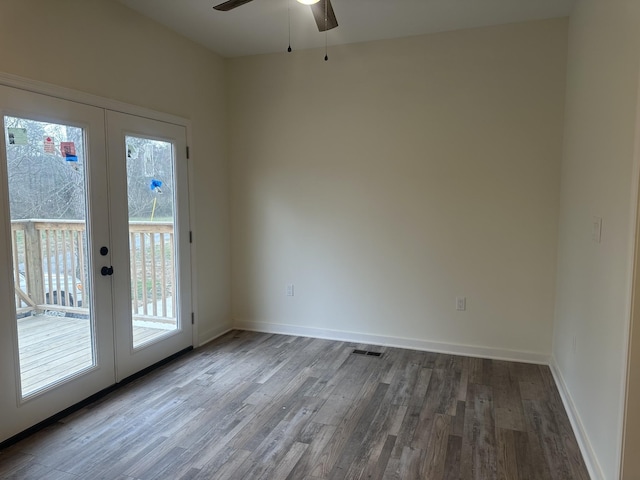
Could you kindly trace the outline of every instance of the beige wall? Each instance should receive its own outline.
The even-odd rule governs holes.
[[[562,170],[557,299],[554,339],[554,356],[595,459],[606,479],[618,478],[622,409],[631,285],[632,243],[637,176],[634,164],[639,59],[640,55],[640,2],[625,0],[579,0],[570,20],[568,73],[564,156]],[[598,244],[591,241],[592,216],[603,218],[602,242]]]
[[[236,325],[342,336],[345,332],[418,342],[442,342],[443,346],[466,345],[499,354],[531,352],[544,359],[551,351],[565,76],[567,19],[558,19],[330,48],[328,63],[320,50],[233,59],[228,61],[232,211],[232,308]],[[455,311],[455,296],[467,297],[467,312]],[[287,283],[295,284],[295,297],[284,296]]]
[[[228,327],[230,320],[228,184],[228,172],[226,148],[226,106],[224,92],[224,62],[221,58],[115,2],[107,0],[57,0],[54,5],[49,0],[1,0],[0,12],[0,71],[6,72],[185,117],[192,121],[193,186],[195,202],[195,231],[197,255],[197,302],[199,337],[202,342]]]

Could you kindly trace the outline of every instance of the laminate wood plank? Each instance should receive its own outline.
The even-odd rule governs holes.
[[[102,456],[99,461],[95,462],[81,474],[85,478],[89,478],[93,480],[106,480],[123,477],[130,478],[135,478],[124,474],[124,472],[132,468],[167,439],[163,438],[154,438],[144,442],[145,437],[138,437],[131,441],[125,442],[121,447],[112,451],[108,451],[106,455]],[[117,457],[117,462],[112,461]]]
[[[278,336],[274,336],[268,341],[261,345],[260,352],[256,352],[253,360],[247,363],[241,362],[236,363],[233,367],[245,370],[243,377],[256,383],[264,383],[292,359],[296,357],[303,348],[310,343],[312,339],[306,338],[288,338],[286,342],[281,341]],[[287,349],[281,347],[287,345]],[[250,377],[245,376],[247,372]]]
[[[344,342],[338,342],[322,339],[314,339],[312,343],[318,347],[315,351],[319,352],[309,360],[309,367],[315,376],[322,376],[327,374],[332,375],[346,359],[351,355],[353,348],[351,344]]]
[[[206,471],[204,470],[194,478],[198,480],[210,480],[215,478],[226,479],[238,478],[236,473],[240,467],[244,464],[251,453],[245,450],[235,450],[228,460],[222,465],[218,469]]]
[[[190,448],[192,456],[190,467],[206,472],[221,466],[219,462],[225,455],[229,455],[237,450],[229,446],[232,440],[234,439],[254,422],[257,416],[255,412],[255,408],[248,406],[248,408],[241,408],[237,418],[224,418],[224,424],[210,429],[209,432],[202,435],[194,442]]]
[[[334,392],[338,392],[340,395],[353,400],[358,396],[361,389],[374,372],[371,371],[372,364],[378,363],[376,358],[368,358],[364,356],[355,355],[351,355],[341,370],[345,372],[340,381],[334,388]]]
[[[45,478],[48,480],[79,480],[81,477],[65,472],[31,461],[23,465],[9,474],[7,477],[3,477],[8,479],[33,480],[41,480]]]
[[[561,440],[562,446],[574,478],[583,479],[589,479],[589,474],[585,467],[572,427],[550,369],[546,366],[538,366],[543,384],[548,395],[550,408],[549,412],[555,420],[558,430],[557,434]]]
[[[143,416],[135,417],[139,420],[134,424],[125,420],[118,422],[106,423],[100,428],[95,428],[84,433],[83,437],[85,442],[55,454],[59,456],[56,461],[68,472],[82,474],[93,464],[108,463],[102,444],[97,440],[125,449],[128,444],[135,446],[146,437],[166,440],[168,436],[162,434],[166,432],[169,436],[181,430],[180,423],[193,416],[193,412],[182,408],[179,402],[167,402],[160,407],[152,409]],[[174,447],[173,443],[176,439],[172,437],[172,442],[165,443],[163,440],[157,448],[169,450]],[[149,457],[152,453],[148,453],[145,458]]]
[[[276,375],[280,375],[279,379],[286,378],[293,371],[297,371],[301,365],[307,366],[323,348],[322,344],[314,342],[312,338],[305,338],[304,341],[290,342],[288,350],[282,349],[274,359],[275,361],[268,367],[260,377],[256,379],[256,383],[264,384],[269,380]]]
[[[165,384],[151,381],[147,383],[132,383],[131,387],[108,395],[91,405],[61,420],[60,423],[71,429],[75,434],[88,439],[98,437],[102,438],[109,432],[113,432],[116,436],[120,427],[132,430],[132,426],[138,429],[143,429],[148,422],[156,422],[157,416],[166,412],[165,407],[175,405],[171,401],[179,389],[175,388],[167,389]],[[156,408],[156,404],[160,405],[160,409]]]
[[[493,360],[480,358],[469,358],[469,364],[468,383],[472,383],[482,385],[490,385],[491,381],[492,369]]]
[[[4,450],[0,451],[4,462],[8,462],[15,456],[30,455],[35,460],[37,459],[39,463],[43,463],[42,458],[43,454],[62,448],[67,448],[76,442],[76,437],[67,425],[56,422],[33,434],[16,444],[10,446]]]
[[[491,380],[490,382],[493,389],[493,396],[496,426],[503,429],[516,430],[525,431],[525,422],[521,396],[519,389],[519,382],[512,377],[509,367],[509,362],[499,361],[494,361],[493,364]]]
[[[405,405],[392,405],[390,410],[387,434],[391,436],[397,437],[399,434],[405,417],[409,406]]]
[[[343,394],[336,393],[331,395],[319,410],[314,417],[315,422],[326,425],[332,425],[336,426],[340,424],[351,408],[353,403],[353,399]]]
[[[199,480],[208,480],[216,478],[229,478],[246,460],[252,453],[242,449],[236,449],[231,447],[227,444],[218,444],[214,455],[202,457],[199,468],[193,465],[182,476],[189,475],[191,478]],[[211,448],[216,445],[210,444]]]
[[[446,414],[455,417],[458,403],[457,395],[458,395],[462,373],[461,368],[461,362],[452,362],[451,366],[445,369],[436,368],[432,374],[432,380],[435,372],[437,380],[443,380],[439,383],[435,383],[440,387],[432,392],[428,392],[428,397],[424,404],[431,404],[434,406],[436,413]],[[440,373],[443,377],[438,377]]]
[[[233,475],[232,478],[244,479],[249,478],[285,478],[293,468],[308,446],[300,442],[296,442],[295,438],[306,425],[309,420],[308,410],[304,407],[294,409],[293,416],[285,419],[271,432]],[[284,476],[278,477],[273,474],[277,470],[281,470]],[[293,457],[298,457],[292,465]]]
[[[497,478],[497,458],[492,388],[488,386],[471,383],[468,386],[468,392],[465,413],[465,423],[461,457],[461,477],[468,479],[481,480]]]
[[[364,460],[365,456],[375,456],[375,450],[372,445],[376,434],[380,429],[385,420],[389,405],[383,405],[382,400],[386,395],[389,385],[379,382],[375,391],[367,405],[349,432],[344,432],[343,436],[337,441],[340,445],[340,453],[335,462],[328,478],[333,479],[345,478],[351,468],[359,472],[364,468],[365,464],[357,464],[357,460]],[[383,412],[379,413],[381,406],[386,407]]]
[[[450,371],[442,368],[437,368],[432,371],[426,398],[424,400],[420,413],[419,421],[413,438],[411,444],[414,448],[427,444],[432,433],[437,414],[443,414],[451,416],[455,416],[458,402],[457,399],[461,371],[454,370],[452,366]]]
[[[461,480],[460,473],[461,458],[462,446],[462,437],[458,436],[450,435],[448,439],[444,471],[443,480]]]
[[[359,478],[362,472],[366,468],[368,461],[376,462],[384,446],[386,439],[384,433],[387,429],[387,422],[391,404],[383,401],[390,386],[379,382],[377,388],[367,408],[362,414],[345,445],[344,445],[340,459],[334,466],[329,478],[339,479],[344,478]]]
[[[541,480],[554,478],[538,441],[535,433],[513,431],[514,444],[515,446],[519,478],[529,480]]]
[[[421,391],[415,392],[418,381],[423,370],[421,365],[419,352],[412,352],[412,354],[407,354],[403,355],[399,362],[401,366],[399,370],[395,369],[395,377],[391,380],[389,389],[391,394],[390,403],[398,405],[408,405],[414,394],[418,395],[426,393],[426,389],[431,370],[429,369],[424,369],[427,372],[426,385],[420,385]],[[418,405],[422,403],[423,398],[420,398]],[[425,379],[423,373],[422,377],[423,383]]]
[[[163,478],[176,478],[174,472],[180,465],[180,458],[185,454],[185,449],[178,447],[165,448],[163,444],[141,460],[124,473],[126,475],[143,480],[153,480]],[[171,442],[168,441],[164,443],[170,446]]]
[[[301,433],[297,441],[309,445],[309,447],[304,453],[286,478],[286,480],[295,480],[310,477],[313,470],[317,472],[328,472],[330,469],[326,462],[329,458],[327,451],[327,446],[334,436],[336,431],[337,427],[333,426],[310,422]]]
[[[359,478],[364,479],[378,480],[382,479],[395,445],[396,440],[396,436],[392,435],[387,435],[380,451],[376,459],[369,457],[367,459],[367,463],[362,473]]]
[[[154,437],[149,441],[145,441],[146,435],[140,430],[138,435],[132,435],[127,438],[117,439],[116,448],[105,453],[104,449],[96,448],[96,442],[92,442],[83,448],[74,448],[68,452],[61,453],[60,457],[56,457],[55,464],[60,469],[73,474],[87,478],[93,478],[92,473],[98,477],[108,472],[107,478],[111,478],[116,475],[124,474],[127,469],[123,467],[126,462],[129,466],[141,461],[165,444],[167,437]],[[118,455],[117,468],[113,463],[113,456]],[[48,459],[47,464],[52,462]]]
[[[379,359],[363,357],[349,352],[353,349],[349,349],[346,356],[340,357],[341,362],[334,361],[335,370],[325,381],[323,389],[317,393],[317,396],[326,399],[333,394],[337,393],[349,398],[354,398],[358,395],[360,390],[374,372],[367,371],[367,367],[375,366],[379,366],[380,363],[370,363]]]
[[[267,472],[260,478],[265,480],[270,478],[273,479],[286,479],[301,458],[309,447],[309,444],[294,442],[293,446],[288,451],[282,460],[278,464],[276,468],[271,472]]]
[[[451,416],[443,414],[436,414],[433,424],[431,435],[427,442],[420,470],[421,474],[420,478],[431,479],[439,479],[444,477],[449,435],[451,428]]]
[[[466,400],[467,392],[467,388],[469,376],[470,368],[470,359],[467,357],[461,357],[461,372],[457,400],[463,402]]]
[[[462,357],[457,355],[447,354],[439,354],[432,356],[433,360],[432,366],[428,368],[437,369],[441,369],[451,371],[456,371],[461,370],[462,364]]]
[[[311,362],[315,355],[319,353],[323,345],[313,342],[313,339],[305,338],[304,341],[292,343],[292,349],[290,353],[284,352],[287,359],[276,371],[272,373],[268,380],[264,382],[261,391],[274,396],[279,392],[282,383],[294,376],[303,370],[307,372],[309,377],[312,377],[311,372],[308,366]],[[310,384],[307,388],[312,388]]]
[[[19,478],[74,478],[98,480],[180,479],[184,480],[221,479],[327,480],[332,479],[439,479],[456,480],[506,478],[510,480],[587,479],[586,468],[549,368],[540,366],[306,338],[235,331],[161,367],[20,442],[0,452],[0,478],[20,473]],[[352,355],[353,348],[383,352],[382,357]]]
[[[200,471],[199,469],[195,468],[191,468],[185,472],[182,476],[178,477],[178,480],[194,480],[199,475]]]
[[[310,421],[322,400],[314,397],[305,397],[303,394],[306,389],[307,385],[315,382],[315,378],[309,378],[299,386],[299,388],[290,395],[273,404],[270,408],[266,409],[265,422],[259,425],[243,443],[241,448],[252,451],[255,450],[268,438],[274,429],[279,429],[277,426],[293,413],[295,415],[301,414],[306,421]],[[302,427],[305,425],[296,425]]]
[[[362,416],[369,406],[369,404],[376,394],[383,392],[379,388],[380,385],[386,385],[376,382],[367,382],[361,391],[358,402],[353,402],[349,410],[342,421],[336,428],[333,436],[321,453],[317,464],[311,466],[310,476],[326,477],[330,474],[334,466],[339,460],[343,453],[344,447],[347,443]]]
[[[421,471],[422,456],[424,455],[424,450],[405,446],[403,449],[400,461],[399,468],[396,472],[396,476],[390,477],[391,478],[402,480],[422,480]]]
[[[405,368],[408,361],[408,357],[411,352],[407,350],[402,350],[398,349],[397,351],[388,348],[385,354],[387,359],[391,362],[391,366],[386,373],[380,380],[381,383],[391,384],[394,380],[398,378],[399,372]]]
[[[425,398],[428,390],[433,370],[429,368],[421,368],[418,374],[417,380],[411,392],[411,395],[408,401],[409,405],[421,405],[425,402]]]
[[[400,468],[402,457],[402,449],[399,457],[394,458],[393,453],[395,446],[392,452],[392,456],[390,457],[385,470],[382,477],[383,480],[401,480],[399,474],[400,476]]]
[[[524,400],[524,405],[527,422],[527,427],[530,432],[535,432],[538,443],[544,455],[546,462],[549,466],[549,470],[560,478],[570,478],[572,474],[570,463],[560,435],[559,428],[554,414],[550,407],[548,402],[544,401],[530,400]]]
[[[418,425],[420,421],[420,416],[422,408],[421,406],[408,406],[406,411],[398,433],[396,443],[392,455],[392,459],[400,459],[400,458],[405,447],[410,445],[413,439]]]
[[[466,407],[466,402],[462,401],[458,401],[457,404],[455,417],[453,418],[452,425],[451,434],[460,437],[464,436],[465,411]]]
[[[34,460],[34,455],[24,453],[19,451],[14,453],[4,451],[6,452],[0,452],[0,478],[11,476],[11,473],[28,464]]]
[[[545,384],[538,366],[532,366],[536,368],[524,368],[521,366],[516,367],[512,366],[510,367],[524,373],[517,376],[519,385],[520,395],[522,400],[548,400],[549,396],[549,392],[546,391]]]
[[[513,430],[509,430],[501,428],[497,428],[497,452],[498,480],[519,480],[518,466],[516,448],[516,444]]]

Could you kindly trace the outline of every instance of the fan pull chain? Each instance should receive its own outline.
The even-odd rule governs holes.
[[[291,16],[290,14],[291,0],[288,0],[288,29],[289,41],[289,45],[287,50],[290,54],[292,52],[291,43]]]
[[[325,0],[325,55],[324,60],[328,62],[328,40],[327,42],[328,36],[328,28],[327,30],[328,24],[328,4],[329,0]]]

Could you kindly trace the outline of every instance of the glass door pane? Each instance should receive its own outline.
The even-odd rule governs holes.
[[[87,258],[87,219],[85,138],[83,129],[76,126],[44,122],[5,115],[4,120],[13,266],[19,353],[21,396],[26,397],[79,374],[96,366],[93,316],[90,308],[91,286]]]
[[[126,135],[127,196],[128,200],[129,239],[129,252],[131,284],[133,347],[137,348],[147,343],[155,341],[178,328],[175,297],[175,281],[174,220],[174,162],[173,145],[169,142]]]

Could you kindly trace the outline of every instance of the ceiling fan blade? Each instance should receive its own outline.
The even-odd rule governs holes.
[[[338,26],[338,23],[330,0],[321,0],[317,3],[312,5],[311,6],[312,11],[319,30],[321,32],[332,29]],[[325,22],[325,4],[329,3],[326,6],[326,11],[327,17]]]
[[[213,7],[215,10],[222,11],[228,11],[238,7],[244,4],[248,3],[253,0],[229,0]]]

